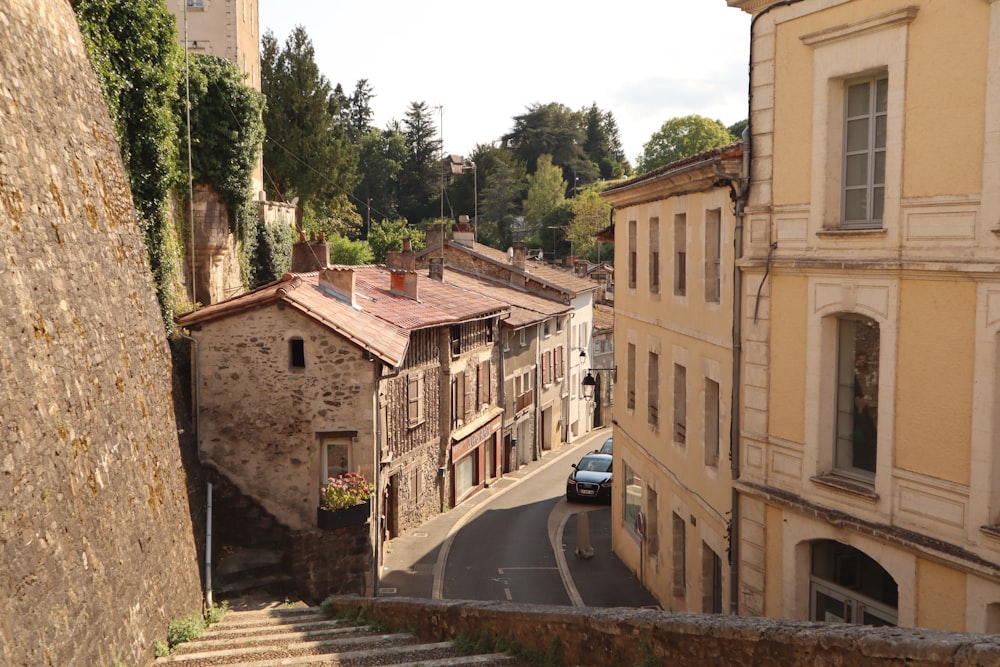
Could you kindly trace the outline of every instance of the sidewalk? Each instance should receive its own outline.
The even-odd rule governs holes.
[[[597,429],[575,443],[569,444],[497,480],[461,505],[386,543],[378,593],[378,597],[440,598],[444,568],[453,535],[469,520],[512,486],[543,467],[562,461],[568,465],[584,453],[599,447],[610,434],[610,429]],[[656,599],[641,586],[636,576],[613,553],[611,543],[611,509],[607,506],[573,505],[556,508],[553,515],[562,510],[562,520],[549,522],[550,539],[554,545],[564,545],[563,552],[555,555],[571,598],[577,606],[608,607],[612,606],[637,607],[658,605]],[[587,512],[593,557],[585,559],[574,554],[578,522],[577,514]]]

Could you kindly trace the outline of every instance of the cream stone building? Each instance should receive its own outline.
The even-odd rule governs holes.
[[[1000,362],[1000,36],[1000,3],[989,0],[800,0],[727,0],[729,5],[752,14],[750,119],[752,168],[741,259],[742,349],[736,554],[740,564],[737,602],[740,613],[804,619],[913,626],[975,632],[1000,632],[1000,471],[997,369]]]
[[[612,538],[616,554],[636,573],[665,609],[716,613],[733,612],[729,559],[729,515],[732,504],[729,437],[732,413],[734,290],[733,274],[736,225],[734,198],[742,191],[743,153],[738,143],[667,165],[607,189],[601,195],[614,206],[617,279],[614,318],[614,356],[617,379],[613,409],[614,459]]]

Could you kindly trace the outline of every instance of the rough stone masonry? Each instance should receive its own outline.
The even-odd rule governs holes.
[[[153,640],[165,637],[168,621],[201,608],[198,558],[172,403],[169,351],[113,128],[67,0],[6,0],[0,3],[0,564],[0,665],[139,665],[151,663]]]

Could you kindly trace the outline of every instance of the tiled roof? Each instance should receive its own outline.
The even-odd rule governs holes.
[[[529,293],[508,284],[500,283],[483,277],[471,275],[450,267],[443,272],[444,282],[472,292],[483,294],[511,305],[511,316],[502,322],[505,326],[517,329],[530,324],[540,322],[553,316],[569,312],[573,309],[566,304]]]
[[[598,287],[591,281],[579,278],[570,271],[553,267],[541,262],[530,260],[526,262],[526,267],[523,272],[518,269],[508,260],[505,252],[477,243],[473,249],[450,240],[447,242],[449,248],[479,256],[493,263],[508,269],[512,272],[522,273],[529,278],[545,284],[572,297],[588,291],[594,290]],[[431,250],[424,250],[425,254]]]
[[[703,163],[722,159],[742,156],[742,141],[737,141],[729,145],[713,148],[698,154],[683,158],[608,187],[602,193],[610,194],[620,190],[627,189],[640,183],[676,172],[680,172]]]
[[[393,293],[389,289],[391,272],[383,265],[327,267],[354,271],[356,308],[319,286],[319,273],[285,274],[282,279],[219,303],[203,307],[177,317],[178,326],[188,327],[221,318],[237,315],[250,309],[281,301],[348,339],[393,366],[398,366],[404,358],[411,330],[454,323],[508,310],[508,304],[478,293],[465,290],[417,275],[417,300]]]
[[[593,327],[595,331],[606,331],[613,330],[614,326],[614,309],[604,304],[595,304],[593,315]]]

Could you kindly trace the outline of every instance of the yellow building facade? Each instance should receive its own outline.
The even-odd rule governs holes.
[[[914,626],[973,632],[1000,632],[1000,384],[1000,76],[1000,1],[970,0],[889,2],[885,0],[728,0],[729,5],[752,14],[750,117],[751,175],[739,269],[743,307],[737,496],[738,612],[802,619]]]
[[[732,500],[729,444],[732,411],[734,291],[733,269],[736,226],[732,194],[740,191],[743,154],[738,143],[674,163],[606,189],[601,195],[615,207],[616,294],[614,331],[615,397],[613,407],[614,459],[612,538],[615,552],[637,575],[665,609],[718,613],[733,612],[729,555],[729,516]]]

